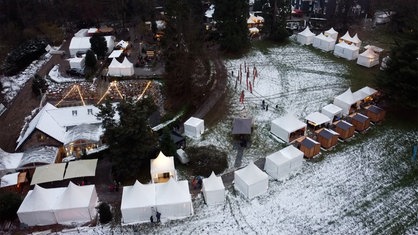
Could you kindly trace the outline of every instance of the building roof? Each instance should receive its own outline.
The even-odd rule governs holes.
[[[252,118],[235,118],[233,121],[232,135],[239,134],[251,134],[252,120]]]
[[[353,125],[343,120],[342,120],[338,122],[337,122],[336,126],[344,130],[347,130],[351,127],[353,127]]]
[[[372,112],[377,114],[378,113],[382,112],[384,110],[379,107],[374,105],[372,105],[370,106],[366,109]]]
[[[318,134],[319,135],[322,137],[324,137],[326,139],[330,139],[334,137],[334,136],[338,136],[339,134],[331,130],[327,129],[323,128],[325,129],[320,130]]]
[[[368,120],[368,117],[360,113],[356,113],[352,118],[355,120],[359,121],[363,123]]]
[[[325,123],[329,123],[331,121],[329,117],[317,111],[312,113],[307,116],[306,115],[306,119],[309,123],[310,122],[316,126],[317,125],[321,125]]]
[[[33,164],[31,165],[38,164],[51,164],[55,162],[56,157],[59,150],[57,147],[49,146],[42,146],[44,147],[40,147],[29,149],[24,152],[18,168],[24,167]]]
[[[301,143],[301,145],[302,145],[310,149],[311,148],[315,147],[314,146],[319,144],[318,142],[308,137],[306,137],[306,139],[305,137]]]
[[[65,137],[64,145],[73,142],[77,140],[85,140],[89,141],[96,142],[100,141],[100,137],[104,131],[102,128],[101,124],[82,124],[69,128],[68,131],[67,130]]]

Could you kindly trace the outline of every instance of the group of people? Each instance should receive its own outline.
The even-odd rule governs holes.
[[[159,211],[155,211],[156,223],[160,223],[161,222],[160,218],[161,220],[161,213]],[[154,223],[154,211],[152,207],[153,214],[152,212],[152,215],[150,217],[150,222],[153,223]]]

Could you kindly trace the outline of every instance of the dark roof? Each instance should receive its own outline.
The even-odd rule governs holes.
[[[377,114],[378,113],[382,112],[384,110],[379,107],[374,105],[372,105],[367,109],[370,111]]]
[[[251,134],[252,120],[252,118],[235,118],[233,121],[233,126],[232,133],[233,135],[238,134]]]
[[[335,137],[335,134],[326,129],[322,129],[319,133],[319,135],[327,139],[331,139],[334,135]]]
[[[338,127],[344,130],[348,130],[351,126],[352,128],[352,125],[344,121],[340,121],[335,125]]]
[[[185,140],[185,137],[184,137],[180,134],[174,131],[172,131],[170,135],[171,136],[171,140],[176,144]]]
[[[362,114],[358,113],[357,113],[352,117],[355,121],[356,120],[363,123],[367,121],[366,120],[368,119],[368,117]]]
[[[315,142],[308,138],[305,138],[301,143],[301,145],[306,146],[308,148],[313,148],[316,144]]]

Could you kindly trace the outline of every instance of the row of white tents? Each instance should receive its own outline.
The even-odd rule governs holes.
[[[352,38],[347,30],[345,35],[339,38],[338,42],[337,44],[338,32],[332,28],[328,30],[323,33],[316,35],[310,31],[309,27],[306,27],[303,31],[297,34],[297,40],[300,44],[305,45],[313,45],[313,47],[320,49],[324,51],[333,51],[333,54],[338,57],[344,58],[348,60],[357,60],[357,64],[367,67],[372,67],[379,64],[379,54],[374,51],[372,46],[365,47],[366,49],[363,53],[359,53],[362,41],[361,41],[356,33]]]
[[[17,212],[20,222],[29,226],[60,224],[84,223],[94,219],[97,213],[95,208],[98,200],[96,190],[94,185],[78,186],[70,182],[68,187],[46,189],[36,185],[33,190],[30,190],[24,199]]]

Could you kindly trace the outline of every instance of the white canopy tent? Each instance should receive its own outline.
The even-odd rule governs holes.
[[[156,196],[156,210],[161,213],[162,218],[174,219],[183,218],[190,216],[194,214],[192,205],[191,196],[189,189],[189,185],[187,180],[179,181],[170,178],[169,182],[159,184],[155,184]]]
[[[281,139],[288,143],[292,141],[291,134],[299,130],[302,130],[304,135],[306,134],[306,130],[307,124],[297,119],[294,115],[288,114],[284,116],[276,119],[272,121],[271,126],[271,133]]]
[[[360,48],[361,46],[362,41],[360,40],[357,33],[352,37],[352,42],[355,46]]]
[[[130,186],[124,186],[123,191],[121,205],[122,220],[124,224],[145,222],[149,221],[150,217],[153,213],[152,207],[154,207],[156,203],[156,195],[155,184],[142,184],[137,180],[134,185]]]
[[[308,123],[314,126],[319,126],[325,124],[329,124],[331,123],[331,119],[326,115],[322,113],[316,111],[312,113],[311,113],[305,118]]]
[[[69,50],[71,57],[75,57],[78,51],[84,53],[91,48],[90,39],[90,37],[80,37],[74,36],[71,40],[69,47]],[[114,36],[104,36],[107,44],[107,52],[110,53],[113,49],[115,44],[114,40]]]
[[[369,68],[379,64],[379,55],[372,50],[374,49],[368,48],[367,50],[360,54],[359,55],[357,59],[357,64],[364,66]]]
[[[328,37],[332,37],[330,38],[334,39],[334,43],[337,39],[338,37],[338,32],[333,29],[335,28],[331,27],[330,29],[324,32],[324,36]]]
[[[343,41],[347,43],[348,45],[348,43],[352,43],[352,38],[347,30],[346,34],[344,34],[341,38],[340,36],[339,42],[342,42]]]
[[[266,161],[264,166],[264,170],[271,176],[276,179],[281,180],[287,178],[291,174],[297,172],[301,168],[303,159],[304,153],[290,144],[289,146],[281,150],[271,154],[266,157]]]
[[[330,118],[331,121],[334,120],[335,117],[341,118],[342,116],[342,108],[339,107],[333,104],[329,104],[325,106],[321,109],[321,111],[322,113]]]
[[[297,40],[300,44],[304,45],[308,45],[312,44],[315,34],[311,32],[308,26],[303,31],[297,34]]]
[[[268,188],[268,175],[257,167],[253,162],[250,162],[248,166],[234,172],[234,185],[235,189],[241,192],[245,196],[250,199],[262,194],[266,192]]]
[[[177,174],[175,168],[174,161],[174,157],[172,156],[169,157],[165,156],[161,151],[159,154],[156,159],[151,159],[151,168],[150,168],[152,183],[156,183],[160,182],[160,178],[172,178],[177,179]]]
[[[78,186],[70,182],[68,186],[56,202],[54,208],[54,213],[58,224],[70,224],[73,222],[79,223],[92,221],[96,215],[96,211],[95,207],[98,200],[96,190],[94,185]]]
[[[132,63],[125,57],[122,63],[121,64],[120,71],[122,76],[130,76],[134,75],[134,68],[133,63]]]
[[[68,59],[70,66],[71,69],[84,69],[85,65],[85,57],[73,57],[75,58],[70,58]]]
[[[204,120],[194,117],[190,117],[184,124],[184,131],[185,135],[191,138],[199,138],[204,132]]]
[[[203,185],[202,189],[204,197],[206,204],[210,205],[219,204],[223,204],[225,201],[225,188],[221,177],[217,177],[213,171],[212,170],[211,176],[210,174],[209,178],[205,178],[201,181],[203,181]]]
[[[313,46],[324,51],[330,51],[334,50],[335,44],[335,39],[334,39],[330,37],[326,37],[321,33],[314,37],[313,42]]]
[[[54,212],[54,207],[56,202],[65,190],[65,188],[59,188],[45,189],[37,185],[35,185],[34,189],[29,191],[19,208],[17,212],[20,222],[29,226],[43,225],[47,225],[56,224],[57,222]]]
[[[341,108],[342,109],[342,113],[343,115],[347,115],[350,114],[350,110],[352,106],[352,105],[356,104],[356,100],[354,98],[350,88],[348,88],[345,92],[340,95],[335,97],[334,100],[333,104]]]
[[[357,58],[359,53],[359,48],[353,45],[350,45],[348,44],[344,41],[341,42],[335,45],[333,54],[336,56],[344,58],[348,60],[353,60]]]
[[[367,86],[360,89],[355,92],[353,92],[353,97],[356,102],[360,102],[358,104],[364,100],[368,97],[372,96],[377,93],[377,90],[374,89]]]
[[[115,58],[113,58],[109,66],[108,67],[108,75],[111,76],[122,76],[121,66],[122,68],[122,66],[120,62]]]

